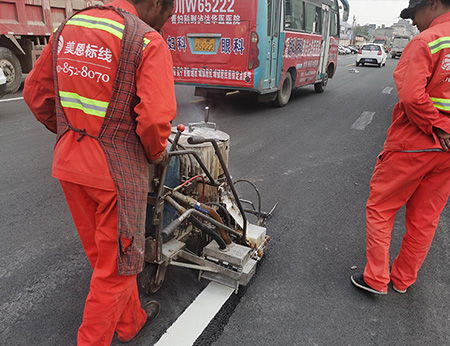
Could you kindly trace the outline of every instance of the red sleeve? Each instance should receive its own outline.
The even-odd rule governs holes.
[[[159,34],[155,32],[151,32],[145,36],[151,41],[144,50],[142,61],[138,68],[136,80],[137,94],[140,98],[140,102],[135,108],[137,124],[136,132],[140,138],[146,152],[148,159],[157,159],[166,148],[171,129],[171,121],[176,117],[176,101],[175,96],[172,59],[169,51],[167,45]]]
[[[29,74],[25,82],[23,93],[24,100],[38,121],[47,127],[46,128],[55,133],[57,132],[55,101],[55,90],[53,76],[52,41],[53,35],[52,35],[49,42],[44,49],[42,54],[38,59],[35,64],[32,71]]]
[[[433,71],[433,58],[427,43],[423,40],[418,39],[411,41],[402,54],[402,59],[399,63],[400,67],[398,73],[394,73],[395,80],[397,85],[399,100],[403,107],[410,122],[416,125],[420,130],[429,135],[433,135],[432,127],[438,127],[450,134],[450,119],[439,111],[433,104],[427,91],[426,88],[432,77]]]

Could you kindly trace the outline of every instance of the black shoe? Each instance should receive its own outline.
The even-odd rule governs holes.
[[[160,311],[160,303],[156,301],[150,301],[144,305],[143,308],[146,311],[147,315],[147,319],[144,325],[145,326],[149,324],[155,320],[159,315]]]
[[[359,288],[375,294],[385,295],[388,293],[386,292],[378,291],[369,286],[364,280],[363,275],[364,274],[361,274],[356,276],[352,275],[351,278],[352,283]]]
[[[137,334],[131,338],[126,340],[121,340],[119,337],[119,341],[123,343],[127,343],[134,339],[143,329],[157,318],[160,312],[160,304],[156,301],[149,301],[149,302],[145,304],[142,308],[146,311],[147,315],[147,320]]]

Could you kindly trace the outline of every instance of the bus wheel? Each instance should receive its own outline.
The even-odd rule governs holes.
[[[320,93],[324,92],[325,89],[327,85],[328,79],[328,73],[325,73],[323,78],[322,81],[314,84],[315,91],[316,93]]]
[[[0,47],[0,67],[3,71],[6,78],[6,91],[11,94],[16,92],[19,88],[21,84],[22,75],[22,71],[20,63],[18,59],[12,51],[7,48]]]
[[[286,72],[282,83],[282,87],[280,89],[277,93],[277,96],[275,102],[277,106],[282,107],[286,105],[289,101],[292,93],[293,84],[292,77],[290,72]]]

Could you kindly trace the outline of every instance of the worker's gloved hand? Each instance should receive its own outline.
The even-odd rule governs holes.
[[[167,151],[168,150],[164,150],[159,157],[153,160],[150,160],[150,163],[153,164],[157,165],[160,164],[164,164],[168,162],[169,157]]]
[[[433,127],[433,130],[434,132],[437,136],[440,142],[442,147],[445,151],[449,151],[450,149],[450,134],[437,127]]]

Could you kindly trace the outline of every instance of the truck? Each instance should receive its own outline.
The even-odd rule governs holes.
[[[387,53],[390,49],[390,42],[388,38],[389,37],[383,36],[378,36],[380,37],[375,37],[374,41],[372,43],[382,44],[385,48],[385,49]]]
[[[34,64],[48,42],[50,36],[54,29],[58,27],[63,20],[82,9],[94,5],[99,5],[110,2],[109,0],[0,0],[0,66],[7,80],[6,93],[15,93],[21,85],[23,73],[30,72]]]
[[[390,53],[391,57],[394,58],[399,57],[401,56],[404,49],[409,42],[411,38],[408,36],[394,36],[392,43],[392,47]]]

